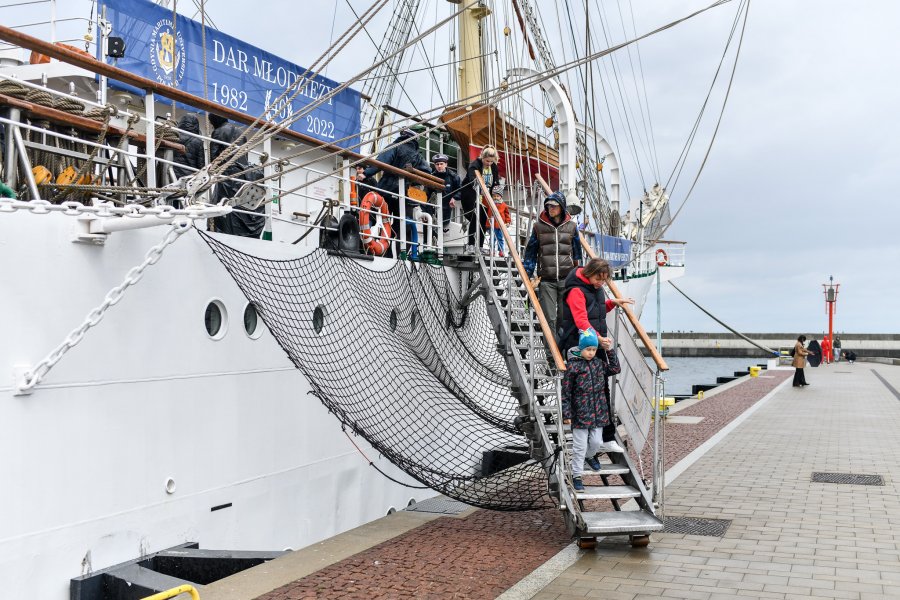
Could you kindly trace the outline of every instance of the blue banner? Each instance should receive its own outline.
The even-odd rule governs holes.
[[[304,68],[209,27],[206,28],[206,69],[207,92],[204,96],[204,51],[201,24],[179,14],[173,24],[173,12],[146,0],[102,0],[101,5],[106,8],[106,17],[112,25],[112,36],[122,37],[126,44],[125,57],[118,59],[116,66],[132,73],[175,87],[202,98],[207,98],[229,108],[257,117],[270,107],[266,118],[280,122],[300,113],[310,104],[326,96],[340,85],[336,82],[319,75],[307,81],[304,89],[290,103],[286,100],[295,90],[274,106],[270,105],[305,72]],[[348,88],[335,95],[291,124],[290,129],[325,142],[349,148],[357,144],[360,131],[360,93]]]
[[[622,238],[592,233],[587,234],[588,241],[598,257],[607,260],[612,268],[619,268],[628,264],[631,260],[632,241]]]

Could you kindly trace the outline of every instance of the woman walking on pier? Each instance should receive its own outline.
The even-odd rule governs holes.
[[[805,335],[799,336],[792,353],[793,357],[792,366],[796,368],[793,380],[793,387],[800,387],[809,385],[805,379],[805,375],[804,368],[806,364],[806,356],[811,354],[804,346],[806,339]]]

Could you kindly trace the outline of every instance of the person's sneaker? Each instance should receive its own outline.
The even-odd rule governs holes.
[[[600,462],[596,456],[590,457],[585,459],[586,464],[593,470],[597,471],[601,470],[601,466]]]
[[[585,488],[581,477],[574,477],[573,480],[573,486],[576,491],[583,491]]]
[[[624,453],[624,449],[614,440],[610,440],[612,441],[604,442],[605,451],[607,452],[620,453]]]

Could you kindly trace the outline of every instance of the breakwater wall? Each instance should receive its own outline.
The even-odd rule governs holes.
[[[663,356],[676,357],[733,357],[766,358],[766,353],[731,333],[665,332],[662,335]],[[842,333],[838,335],[842,343],[842,350],[852,350],[859,357],[875,357],[900,358],[900,334],[862,334]],[[746,333],[748,337],[761,344],[776,350],[790,350],[801,333]],[[804,333],[809,340],[815,339],[821,341],[824,335]],[[655,340],[656,333],[649,333],[650,339]]]

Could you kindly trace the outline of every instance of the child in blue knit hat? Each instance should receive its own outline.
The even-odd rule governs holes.
[[[580,332],[579,345],[569,349],[567,367],[562,384],[562,403],[564,424],[571,424],[573,433],[573,456],[572,460],[573,482],[575,490],[584,490],[582,478],[585,456],[589,456],[587,463],[593,470],[599,471],[601,466],[596,456],[599,452],[624,452],[614,438],[613,418],[608,395],[607,377],[621,372],[614,347],[606,351],[606,360],[596,359],[599,343],[597,334],[591,329]],[[604,428],[613,430],[607,435],[611,440],[604,442]]]

